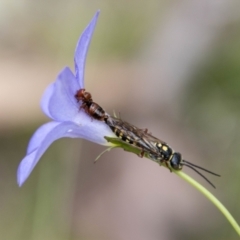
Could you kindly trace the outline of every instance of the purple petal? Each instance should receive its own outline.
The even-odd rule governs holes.
[[[79,111],[79,103],[77,103],[77,101],[75,97],[76,92],[80,88],[77,81],[75,77],[69,68],[65,67],[62,71],[57,78],[56,82],[54,84],[54,90],[49,100],[48,109],[49,112],[53,119],[57,121],[71,121]]]
[[[88,49],[94,30],[100,11],[97,11],[95,15],[80,37],[76,47],[74,60],[75,64],[75,67],[76,77],[79,83],[80,87],[80,88],[84,88],[84,73],[86,57]]]
[[[31,140],[30,145],[28,149],[29,154],[24,157],[20,164],[18,168],[17,175],[17,180],[20,187],[26,180],[41,157],[50,145],[53,142],[58,139],[63,137],[78,138],[82,138],[105,145],[110,145],[104,138],[104,136],[114,136],[113,132],[110,129],[104,122],[97,121],[96,119],[92,121],[86,121],[84,125],[78,125],[72,122],[65,122],[58,124],[54,125],[53,123],[46,124],[39,128],[35,133]],[[37,142],[37,138],[39,135],[39,142]],[[29,150],[31,149],[36,149],[31,152]],[[44,132],[41,134],[41,130]]]
[[[105,136],[112,137],[116,137],[116,136],[104,121],[95,120],[91,118],[84,112],[80,111],[79,113],[74,120],[74,121],[78,126],[77,133],[79,138],[80,137],[86,139],[86,140],[94,142],[98,144],[105,145],[112,145],[108,143],[104,137]]]
[[[38,148],[41,144],[42,142],[45,138],[48,133],[54,128],[61,123],[57,122],[53,121],[55,122],[49,122],[43,125],[37,129],[31,138],[29,142],[29,144],[27,150],[27,154],[31,153],[32,152]]]
[[[51,83],[47,88],[44,93],[41,100],[41,107],[44,113],[50,118],[52,118],[52,117],[49,111],[49,101],[54,91],[54,84],[56,83]]]
[[[31,153],[25,156],[22,160],[18,168],[17,173],[17,181],[19,186],[23,186],[22,185],[28,177],[35,166],[37,162],[38,161],[34,161],[36,157],[37,150],[36,150]]]
[[[46,125],[46,124],[39,128],[35,134],[34,133],[34,138],[36,139],[37,136],[40,136],[40,144],[39,144],[37,149],[25,156],[21,162],[18,168],[17,174],[17,178],[19,186],[21,186],[25,181],[28,177],[35,166],[48,147],[49,147],[52,142],[62,137],[77,137],[72,131],[73,128],[77,128],[75,124],[71,122],[65,122],[63,123],[58,124],[54,127],[53,125],[50,127]],[[44,131],[42,136],[41,137],[40,131],[42,130]],[[37,146],[36,141],[34,139],[35,143],[36,144],[31,144]],[[48,132],[46,131],[49,130]]]

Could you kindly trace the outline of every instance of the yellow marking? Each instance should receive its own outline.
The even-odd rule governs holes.
[[[160,143],[155,143],[155,146],[161,148],[162,146],[162,144]]]
[[[167,149],[169,148],[165,145],[161,148],[165,151],[169,150]]]
[[[130,142],[129,139],[126,138],[125,142],[126,141],[128,144]]]

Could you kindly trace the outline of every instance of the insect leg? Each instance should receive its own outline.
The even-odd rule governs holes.
[[[143,158],[144,154],[145,154],[144,149],[141,149],[141,152],[137,155],[142,158]]]
[[[170,171],[171,172],[172,172],[172,168],[169,166],[169,162],[163,159],[164,160],[160,160],[160,167],[163,163]]]

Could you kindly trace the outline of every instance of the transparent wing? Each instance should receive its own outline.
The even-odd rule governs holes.
[[[107,123],[109,126],[113,131],[117,129],[125,136],[127,137],[127,139],[133,142],[133,144],[140,148],[144,151],[152,153],[152,154],[160,156],[159,148],[155,144],[158,143],[166,144],[166,143],[153,136],[149,133],[148,133],[147,129],[141,129],[129,123],[117,118],[113,117],[109,117],[107,121]]]

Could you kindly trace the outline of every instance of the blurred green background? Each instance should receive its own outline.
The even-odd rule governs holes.
[[[61,139],[51,145],[24,185],[20,189],[16,182],[16,170],[25,153],[28,142],[32,134],[39,126],[48,121],[40,109],[40,99],[45,88],[52,82],[63,67],[67,65],[73,69],[73,55],[78,38],[97,10],[102,9],[91,44],[87,62],[85,79],[86,89],[92,93],[94,100],[110,113],[114,110],[121,113],[123,119],[141,128],[148,128],[153,135],[169,143],[175,150],[180,151],[187,160],[221,174],[221,178],[207,176],[218,187],[215,191],[206,182],[189,169],[183,169],[208,188],[226,206],[236,219],[240,223],[239,199],[240,195],[240,129],[238,125],[240,118],[240,2],[235,0],[205,1],[163,1],[151,0],[147,1],[127,0],[114,1],[106,0],[97,1],[69,0],[30,1],[2,0],[0,4],[0,110],[0,239],[11,240],[116,240],[135,239],[139,240],[176,239],[236,239],[237,235],[224,217],[208,200],[189,185],[165,169],[146,159],[142,159],[121,150],[113,150],[102,157],[96,165],[92,163],[104,147],[79,139]]]

